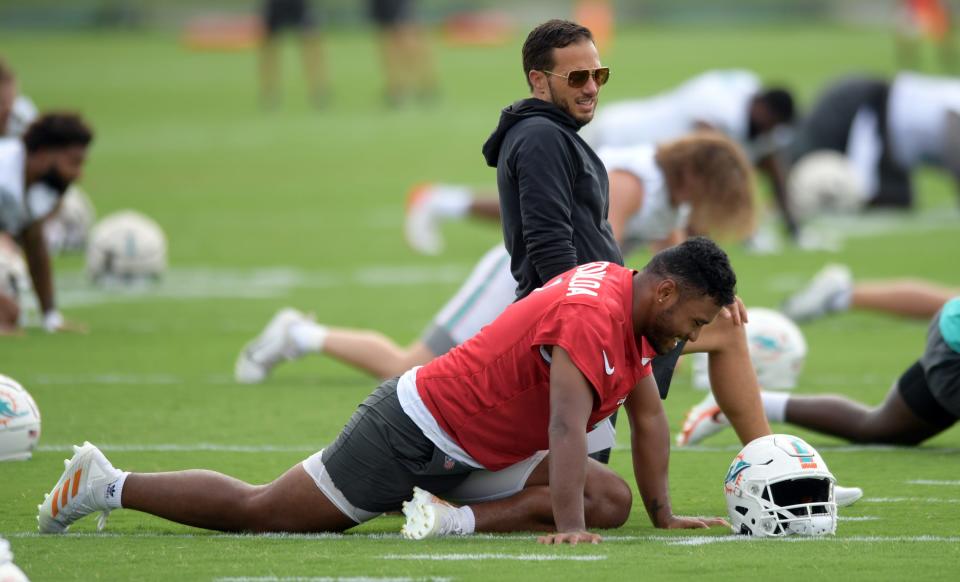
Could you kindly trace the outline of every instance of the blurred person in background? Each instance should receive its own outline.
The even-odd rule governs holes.
[[[44,221],[59,208],[67,188],[81,177],[89,146],[93,139],[93,132],[78,115],[70,113],[49,113],[41,116],[28,127],[21,139],[0,140],[0,234],[5,233],[15,239],[23,249],[33,286],[42,314],[42,325],[46,331],[84,331],[83,327],[66,322],[55,303],[51,260],[44,235]],[[17,326],[19,318],[19,307],[12,297],[0,293],[0,327],[8,328]]]
[[[315,12],[309,0],[262,0],[263,36],[260,52],[260,64],[261,102],[264,107],[270,109],[277,107],[280,101],[280,69],[281,65],[280,42],[283,33],[293,30],[300,36],[302,64],[310,99],[314,106],[319,107],[325,105],[329,97],[323,55]]]
[[[919,51],[923,43],[928,43],[934,46],[942,68],[946,72],[952,73],[956,71],[957,57],[953,36],[952,18],[949,3],[943,0],[899,0],[896,17],[896,44],[898,61],[901,67],[909,69],[920,69]]]
[[[911,173],[923,164],[943,169],[951,174],[960,189],[960,80],[949,77],[938,77],[902,71],[891,81],[879,78],[859,76],[846,76],[832,83],[824,89],[798,128],[793,155],[798,160],[807,154],[822,150],[836,151],[847,157],[865,188],[867,206],[873,208],[911,209],[915,205]]]
[[[799,234],[798,226],[787,203],[784,156],[791,137],[790,127],[795,119],[795,105],[791,92],[781,87],[764,87],[756,73],[744,70],[715,70],[705,72],[668,91],[644,98],[613,103],[600,109],[590,126],[584,128],[583,137],[593,148],[659,143],[677,138],[692,131],[705,129],[720,131],[741,145],[760,171],[767,177],[788,234],[795,240]]]
[[[29,125],[37,116],[37,108],[27,96],[20,93],[16,76],[13,69],[0,57],[0,138],[21,136]]]
[[[427,102],[434,101],[438,97],[437,81],[433,57],[425,32],[415,20],[413,0],[369,0],[369,16],[378,29],[379,46],[385,80],[384,99],[388,106],[395,107],[402,105],[412,98]]]

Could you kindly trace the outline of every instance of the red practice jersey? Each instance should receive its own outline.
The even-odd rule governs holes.
[[[651,373],[650,361],[656,354],[644,338],[634,338],[632,319],[633,271],[605,261],[579,266],[558,276],[510,307],[473,338],[417,371],[416,384],[419,395],[439,426],[481,465],[490,470],[502,469],[549,447],[550,387],[549,352],[540,346],[562,346],[596,393],[594,408],[584,431],[613,413],[621,405],[640,379]]]

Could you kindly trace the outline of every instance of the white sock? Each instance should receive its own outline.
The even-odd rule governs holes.
[[[461,186],[445,185],[438,185],[433,188],[430,205],[436,216],[449,219],[456,219],[461,218],[467,215],[473,200],[473,195],[470,188]]]
[[[120,476],[114,481],[106,485],[104,492],[104,497],[108,508],[115,509],[121,508],[122,490],[126,479],[130,474],[130,472],[122,472]]]
[[[761,391],[761,397],[765,414],[770,422],[785,422],[785,413],[790,394],[785,392]]]
[[[458,516],[459,528],[458,535],[469,535],[474,533],[476,525],[475,520],[475,516],[472,510],[469,506],[463,506],[456,509]]]
[[[311,321],[299,321],[291,325],[289,329],[289,333],[299,353],[318,352],[322,352],[328,332],[328,327]]]

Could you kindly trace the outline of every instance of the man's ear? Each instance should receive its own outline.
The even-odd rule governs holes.
[[[544,72],[537,70],[531,70],[528,74],[528,79],[533,88],[532,92],[534,96],[544,96],[549,95],[549,89],[547,86],[547,76]]]
[[[679,298],[679,289],[675,281],[670,278],[665,278],[656,286],[656,298],[658,306],[669,307],[673,305]]]

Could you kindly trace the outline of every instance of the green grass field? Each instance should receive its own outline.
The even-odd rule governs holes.
[[[430,179],[490,186],[495,173],[483,163],[479,148],[495,124],[499,108],[524,95],[518,44],[492,49],[442,47],[438,52],[443,98],[437,106],[390,111],[381,106],[379,69],[372,39],[360,33],[334,34],[326,39],[335,92],[329,108],[317,112],[308,106],[292,47],[287,55],[287,93],[282,109],[268,114],[257,109],[254,53],[188,53],[172,34],[49,34],[4,32],[1,52],[20,73],[22,86],[43,108],[76,107],[92,120],[98,133],[84,183],[102,214],[132,206],[160,221],[170,238],[171,270],[163,286],[149,293],[99,292],[84,281],[79,256],[56,260],[61,303],[68,317],[90,324],[90,335],[47,335],[32,329],[25,337],[0,339],[0,369],[30,389],[43,413],[42,446],[30,462],[0,464],[0,536],[10,538],[18,564],[35,580],[364,578],[521,579],[540,578],[737,579],[747,575],[797,579],[821,576],[851,580],[954,578],[960,561],[960,433],[955,428],[915,449],[848,447],[833,439],[796,431],[818,447],[841,482],[864,487],[866,498],[843,512],[836,539],[757,542],[739,540],[721,531],[667,533],[652,529],[637,496],[631,520],[598,547],[538,547],[529,535],[408,542],[397,538],[400,519],[386,516],[343,536],[232,536],[191,529],[132,512],[116,512],[103,533],[96,533],[93,518],[78,522],[67,536],[37,536],[34,509],[58,478],[70,444],[93,441],[123,470],[152,471],[205,467],[265,483],[331,440],[376,382],[334,361],[318,358],[284,366],[262,387],[237,386],[231,379],[235,353],[280,306],[295,305],[334,325],[377,328],[402,341],[413,340],[500,232],[485,224],[458,224],[446,230],[448,250],[440,259],[421,258],[406,248],[400,235],[405,191],[416,182]],[[607,59],[614,76],[602,96],[607,102],[663,89],[706,68],[737,66],[755,69],[770,82],[788,82],[807,104],[823,82],[848,71],[892,72],[892,41],[886,33],[866,30],[800,26],[756,29],[622,29]],[[949,181],[934,173],[922,173],[919,183],[921,210],[912,216],[852,222],[840,254],[787,251],[777,256],[754,256],[729,248],[747,305],[772,306],[829,260],[850,263],[860,278],[910,275],[959,286],[957,200]],[[920,354],[927,324],[867,314],[848,314],[803,327],[811,347],[801,391],[844,392],[872,404],[881,401],[893,379]],[[674,452],[671,469],[673,505],[678,513],[723,515],[722,478],[739,445],[730,431],[695,449]],[[675,431],[686,409],[701,398],[683,369],[665,405]],[[629,452],[621,446],[611,464],[631,481]],[[628,263],[642,266],[646,256],[636,254]],[[910,484],[918,480],[948,482],[941,485]]]

